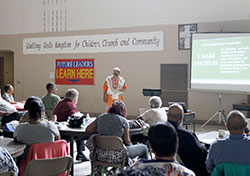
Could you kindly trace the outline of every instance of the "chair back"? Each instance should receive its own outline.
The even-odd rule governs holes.
[[[222,163],[218,165],[214,168],[214,169],[211,176],[249,176],[250,174],[250,165],[244,165],[232,163]]]
[[[28,153],[25,159],[22,160],[20,164],[20,175],[23,176],[25,169],[28,163],[33,160],[42,159],[48,159],[66,156],[69,154],[69,148],[65,140],[60,140],[49,143],[40,143],[32,144],[29,149]]]
[[[15,176],[15,173],[12,171],[7,171],[9,172],[1,173],[0,172],[0,176]]]
[[[27,166],[25,171],[24,176],[46,176],[44,175],[56,176],[65,172],[66,170],[67,172],[66,176],[68,176],[70,172],[70,170],[72,163],[72,158],[69,156],[64,156],[66,157],[61,157],[50,159],[39,159],[30,161]]]
[[[95,142],[96,147],[100,149],[107,150],[122,150],[124,149],[124,145],[123,142],[120,137],[114,136],[95,136],[94,140]]]
[[[93,160],[92,165],[92,174],[94,173],[94,169],[98,168],[101,169],[105,167],[110,167],[119,168],[123,169],[126,165],[128,160],[128,155],[127,150],[123,143],[123,142],[120,137],[114,136],[98,136],[98,135],[94,137],[94,142],[95,148]]]

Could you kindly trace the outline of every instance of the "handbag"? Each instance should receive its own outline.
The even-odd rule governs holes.
[[[143,128],[143,124],[144,125],[142,121],[139,119],[138,120],[134,120],[130,121],[129,122],[130,129],[141,128]]]
[[[87,117],[84,115],[81,116],[81,117],[73,115],[72,115],[69,120],[69,122],[68,122],[70,127],[73,128],[77,128],[81,127],[81,126],[83,123],[83,119]]]

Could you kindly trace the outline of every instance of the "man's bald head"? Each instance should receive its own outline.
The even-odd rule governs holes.
[[[233,131],[242,131],[242,133],[245,128],[246,128],[247,124],[246,119],[243,113],[237,110],[234,110],[230,112],[227,117],[226,121],[227,127],[230,132]]]
[[[184,112],[182,106],[180,104],[174,103],[176,104],[172,104],[169,108],[167,115],[168,115],[168,119],[175,122],[180,124],[180,122],[181,124],[184,116]]]

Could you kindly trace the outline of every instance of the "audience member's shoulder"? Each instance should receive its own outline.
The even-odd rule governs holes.
[[[54,94],[52,94],[52,96],[58,99],[61,99],[58,95]]]
[[[125,121],[126,121],[128,120],[124,117],[120,115],[116,114],[116,116]]]
[[[19,123],[19,125],[15,128],[17,129],[26,128],[24,127],[29,126],[29,123],[27,122],[23,122],[25,123]]]
[[[175,174],[174,175],[178,173],[181,176],[195,176],[195,173],[191,170],[187,168],[176,162],[158,162],[151,160],[149,160],[149,161],[138,164],[136,167],[141,167],[139,168],[143,167],[150,166],[162,168],[166,169],[166,172],[171,172],[171,174]]]
[[[45,95],[42,97],[42,101],[44,101],[44,98],[48,95]]]
[[[148,116],[150,116],[150,114],[152,111],[152,109],[149,109],[147,110],[140,115],[142,118],[146,118]],[[144,119],[144,120],[145,120],[146,119]]]
[[[181,133],[186,136],[194,137],[196,135],[194,133],[182,127],[179,127],[178,125],[177,129],[176,129],[178,133]]]
[[[153,112],[154,112],[154,109],[152,108],[148,109],[142,114]]]
[[[57,103],[56,107],[59,105],[60,106],[65,103],[65,99],[59,99],[61,100]]]
[[[226,139],[218,139],[211,144],[210,146],[216,147],[217,146],[222,145],[226,143],[227,143],[228,138],[224,138]]]
[[[108,115],[108,113],[106,112],[101,114],[97,117],[100,118]]]
[[[40,126],[45,126],[51,128],[49,127],[54,127],[52,128],[56,127],[56,124],[51,121],[45,120],[43,120],[40,124],[42,125]]]

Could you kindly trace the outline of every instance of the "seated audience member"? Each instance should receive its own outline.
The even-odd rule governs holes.
[[[141,157],[142,158],[147,158],[148,156],[148,150],[146,145],[142,144],[138,144],[134,145],[130,142],[129,129],[129,124],[126,118],[125,118],[127,114],[126,105],[121,101],[115,101],[109,109],[107,113],[104,113],[99,116],[96,120],[87,126],[86,131],[87,133],[92,134],[97,132],[99,134],[109,136],[117,136],[121,138],[126,146],[127,149],[129,153],[129,157],[133,159],[137,156]]]
[[[8,123],[14,120],[20,121],[19,120],[23,114],[23,112],[18,112],[14,106],[8,102],[2,99],[0,95],[0,117],[2,116],[1,122],[1,126],[5,126],[7,122]]]
[[[205,176],[209,175],[206,170],[206,166],[205,161],[206,163],[207,150],[204,144],[200,142],[195,134],[189,131],[182,127],[182,124],[184,116],[184,112],[182,106],[176,103],[169,107],[168,114],[168,122],[172,124],[175,128],[179,138],[179,144],[178,153],[185,166],[193,171],[194,171],[197,176]]]
[[[161,98],[157,96],[154,96],[149,99],[149,102],[148,102],[151,108],[139,116],[138,119],[142,119],[143,120],[151,126],[155,123],[158,122],[166,122],[167,120],[167,114],[165,110],[161,108],[162,102]]]
[[[24,113],[25,112],[12,112],[14,113],[6,114],[4,115],[1,120],[1,126],[4,126],[8,123],[12,121],[19,121],[19,120]]]
[[[58,122],[67,121],[70,116],[77,112],[78,112],[77,106],[76,105],[78,101],[79,93],[76,89],[68,89],[65,94],[65,98],[60,101],[55,107],[53,112],[54,113],[52,114],[57,116],[57,120]],[[84,140],[88,138],[82,137],[76,137],[73,139],[75,139],[77,146],[77,153],[76,160],[87,161],[88,161],[88,158],[84,155],[82,151],[85,150]],[[66,136],[62,136],[62,138],[68,141],[70,140],[70,138]]]
[[[15,162],[7,150],[1,147],[0,148],[0,174],[3,173],[5,173],[9,171],[13,171],[15,174],[15,176],[19,175],[18,174],[18,169]]]
[[[165,169],[161,168],[154,167],[150,166],[149,166],[142,168],[134,167],[124,170],[117,174],[117,176],[166,176],[167,173],[166,173]]]
[[[47,91],[47,95],[45,95],[42,99],[42,101],[45,107],[45,110],[53,110],[57,103],[61,100],[59,96],[55,94],[57,89],[56,90],[56,86],[52,81],[50,84],[49,82],[46,86]]]
[[[60,101],[59,102],[55,107],[53,113],[53,114],[57,115],[57,120],[58,122],[67,121],[70,116],[77,112],[78,112],[77,106],[76,105],[78,101],[79,93],[76,89],[68,89],[65,94],[65,98]]]
[[[170,123],[166,122],[159,122],[152,125],[149,129],[148,136],[148,140],[153,152],[155,153],[155,159],[151,160],[146,160],[142,159],[138,161],[134,166],[142,168],[148,166],[152,166],[165,169],[167,174],[169,175],[188,176],[195,176],[194,172],[185,167],[178,163],[175,159],[177,151],[178,145],[178,138],[177,133],[175,129]]]
[[[24,105],[25,112],[21,117],[19,121],[21,123],[29,122],[29,115],[28,108],[30,103],[34,100],[42,101],[41,100],[39,97],[35,96],[30,96],[32,97],[29,97],[26,101]]]
[[[10,103],[15,102],[14,99],[13,95],[14,91],[14,89],[12,85],[10,84],[8,84],[4,86],[4,90],[3,99]]]
[[[223,163],[232,163],[246,165],[250,165],[250,138],[245,135],[247,134],[244,134],[244,129],[246,128],[247,124],[246,118],[245,118],[244,114],[239,111],[235,110],[232,110],[228,115],[226,119],[226,126],[230,133],[229,137],[215,141],[213,144],[211,144],[207,158],[207,169],[210,174],[213,170],[218,164]]]
[[[28,108],[29,116],[29,122],[27,123],[22,123],[17,126],[14,135],[15,140],[19,142],[24,143],[28,145],[26,148],[24,156],[27,154],[27,150],[30,145],[36,143],[46,143],[55,141],[60,139],[60,134],[56,125],[53,123],[49,121],[42,121],[42,113],[44,113],[44,106],[41,101],[37,100],[32,100],[34,101],[31,101]]]
[[[2,115],[9,114],[17,111],[15,107],[11,104],[3,99],[0,94],[0,111]]]

